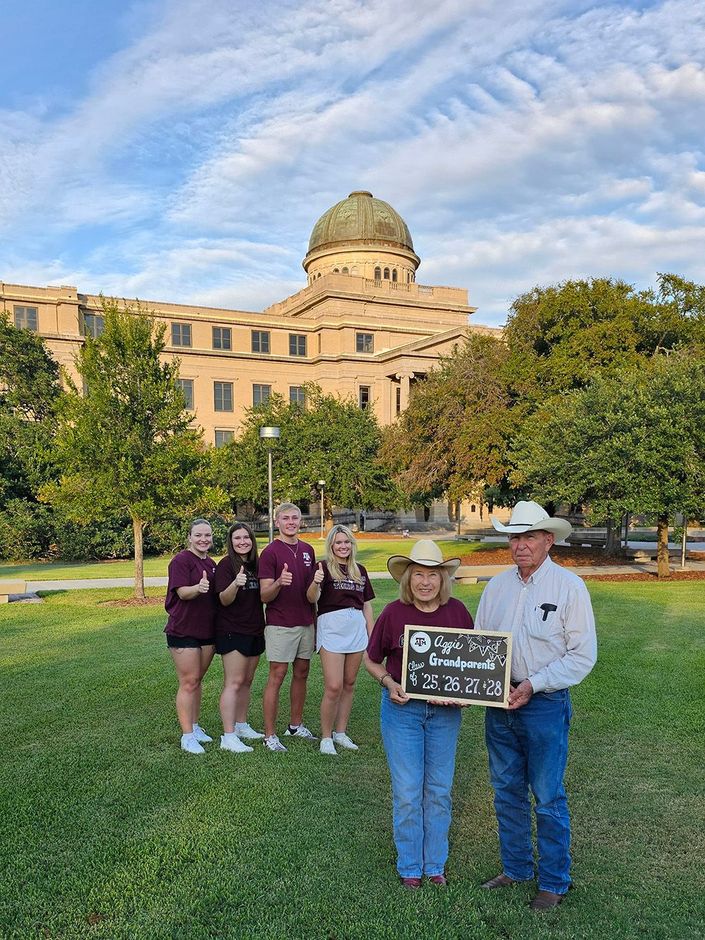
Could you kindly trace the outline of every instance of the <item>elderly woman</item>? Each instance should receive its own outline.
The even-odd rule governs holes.
[[[446,885],[445,866],[448,854],[448,835],[451,819],[451,794],[461,713],[459,705],[408,698],[401,685],[404,625],[473,629],[473,620],[464,605],[451,597],[452,576],[460,563],[457,558],[444,561],[440,550],[434,542],[423,538],[415,543],[409,556],[395,555],[388,560],[387,566],[393,578],[399,582],[400,598],[385,607],[375,623],[365,659],[366,670],[383,686],[381,709],[381,731],[392,782],[394,840],[397,851],[397,869],[403,885],[411,889],[419,888],[424,874],[433,885]]]

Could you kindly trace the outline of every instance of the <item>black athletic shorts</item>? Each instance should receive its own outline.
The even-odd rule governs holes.
[[[223,655],[235,651],[246,657],[260,656],[264,651],[265,647],[264,637],[260,635],[254,635],[235,633],[229,633],[215,638],[216,653]]]

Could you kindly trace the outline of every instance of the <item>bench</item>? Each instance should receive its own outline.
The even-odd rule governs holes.
[[[9,602],[9,596],[17,594],[25,594],[27,585],[25,581],[17,580],[2,579],[0,582],[0,604],[4,604]]]

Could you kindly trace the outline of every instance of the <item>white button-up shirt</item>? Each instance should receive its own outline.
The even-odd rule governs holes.
[[[595,625],[590,596],[582,579],[547,558],[525,583],[516,566],[492,578],[483,592],[475,620],[475,632],[499,630],[512,632],[512,681],[516,683],[528,678],[535,692],[560,690],[577,684],[590,672],[596,661],[597,649]]]

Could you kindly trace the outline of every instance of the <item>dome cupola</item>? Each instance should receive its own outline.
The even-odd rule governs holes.
[[[397,281],[407,283],[414,280],[420,260],[415,253],[410,232],[404,220],[388,203],[376,198],[368,191],[354,191],[345,199],[335,204],[320,217],[312,230],[307,254],[302,264],[311,281],[325,273],[341,273],[361,276],[371,279]]]

